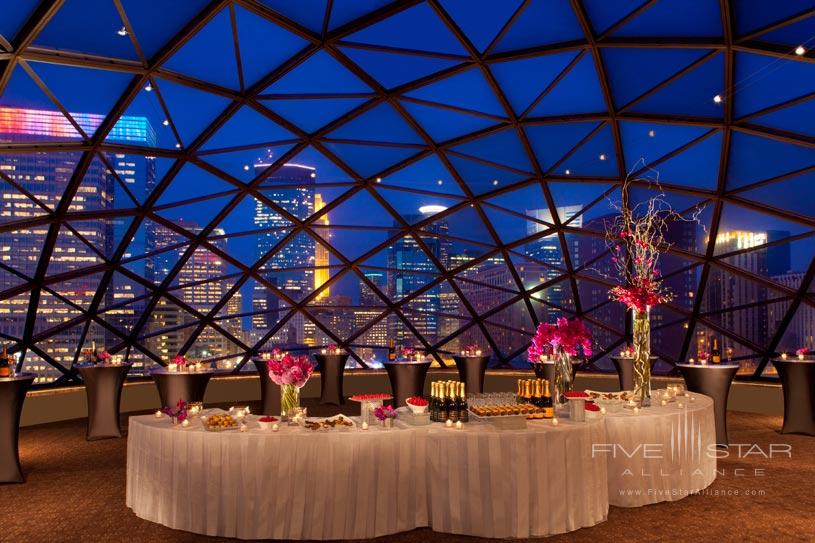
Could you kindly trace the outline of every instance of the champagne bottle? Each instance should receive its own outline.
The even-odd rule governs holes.
[[[396,359],[396,347],[394,338],[389,340],[388,351],[388,361],[395,361]]]
[[[532,393],[531,380],[526,380],[524,384],[524,388],[523,403],[526,404],[532,404]]]
[[[721,354],[718,343],[718,339],[714,337],[713,342],[713,346],[711,352],[711,361],[713,364],[717,364],[721,363]]]
[[[460,400],[459,405],[460,412],[459,413],[459,420],[464,423],[469,422],[468,402],[466,398],[465,383],[461,382],[459,386],[459,396]]]
[[[553,418],[554,414],[553,403],[549,386],[549,381],[544,379],[544,389],[541,404],[545,418]]]
[[[541,379],[536,379],[534,384],[533,405],[537,407],[543,407],[542,403],[543,399],[543,395],[541,385]]]
[[[517,381],[517,385],[516,402],[520,404],[521,403],[523,403],[523,384],[524,380],[522,379],[518,379]]]
[[[428,409],[429,416],[431,421],[435,421],[435,402],[436,382],[431,382],[431,389],[429,402]]]
[[[0,357],[0,378],[10,377],[11,372],[9,362],[7,347],[4,343],[2,357]]]

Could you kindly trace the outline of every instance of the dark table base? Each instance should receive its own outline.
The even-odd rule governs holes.
[[[783,388],[784,400],[784,420],[781,433],[793,433],[811,435],[815,435],[815,361],[809,360],[773,360],[772,362],[776,368]]]
[[[467,393],[482,393],[486,367],[489,360],[489,356],[462,356],[456,355],[453,358],[457,367],[460,379],[465,385]]]
[[[262,414],[272,416],[281,416],[281,396],[280,387],[274,383],[268,375],[267,364],[266,360],[254,359],[252,361],[259,376],[261,391]]]
[[[25,375],[7,379],[0,379],[0,483],[21,483],[25,481],[19,458],[18,444],[19,432],[19,423],[23,405],[27,392],[35,377],[34,375]]]
[[[612,356],[611,359],[614,365],[618,375],[620,390],[623,391],[634,390],[635,388],[634,380],[633,357],[616,357]],[[650,361],[651,371],[658,357],[651,357]]]
[[[317,354],[315,357],[321,377],[321,394],[320,403],[327,404],[342,405],[343,401],[343,378],[345,365],[349,357],[348,354],[329,355]]]
[[[715,417],[717,446],[728,446],[729,442],[727,433],[726,414],[730,386],[739,368],[737,365],[716,365],[712,364],[700,365],[689,365],[679,364],[678,367],[683,376],[689,391],[699,393],[711,397],[714,402],[714,411]]]
[[[429,362],[397,362],[395,363],[385,363],[384,365],[388,374],[394,398],[394,406],[397,408],[405,405],[405,400],[413,396],[422,396],[423,392],[426,375],[431,363]]]
[[[152,375],[159,393],[162,406],[174,408],[180,399],[187,403],[194,402],[203,402],[206,389],[209,381],[212,376],[213,372],[165,373],[152,372]]]
[[[120,401],[123,384],[131,365],[100,365],[98,366],[76,366],[85,384],[88,407],[88,423],[86,435],[87,441],[108,438],[118,438],[122,436],[120,426]]]

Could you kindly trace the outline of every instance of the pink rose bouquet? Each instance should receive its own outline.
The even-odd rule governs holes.
[[[293,356],[289,354],[285,354],[281,359],[274,359],[267,361],[267,366],[270,378],[275,384],[282,385],[292,385],[298,388],[302,388],[311,376],[314,370],[312,363],[306,356]]]

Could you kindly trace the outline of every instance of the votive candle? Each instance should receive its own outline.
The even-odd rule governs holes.
[[[275,432],[279,431],[279,426],[276,422],[272,427],[272,431]]]
[[[449,428],[453,426],[453,424],[452,420],[448,419],[445,424],[447,428],[448,427]]]
[[[463,425],[461,421],[457,421],[455,424],[456,429],[462,429],[463,427]]]
[[[557,426],[559,423],[557,418],[553,418],[552,420],[552,424],[553,426]]]
[[[190,424],[188,419],[186,419],[181,423],[182,427],[186,428],[189,427]]]
[[[161,418],[162,417],[162,413],[161,410],[157,410],[154,415],[156,419],[157,418]]]
[[[362,422],[361,429],[364,430],[368,430],[369,425],[368,424],[367,422]]]

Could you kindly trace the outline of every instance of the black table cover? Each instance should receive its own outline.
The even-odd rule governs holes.
[[[25,481],[19,459],[18,443],[19,433],[19,423],[23,405],[27,392],[37,375],[29,373],[23,373],[11,378],[0,378],[0,483],[21,483]]]
[[[127,374],[132,365],[79,365],[77,368],[85,384],[88,407],[88,419],[86,439],[91,440],[121,437],[120,420],[120,403],[122,388]]]
[[[198,371],[179,371],[171,372],[164,368],[159,368],[150,372],[158,389],[162,407],[170,407],[174,409],[178,401],[182,400],[187,403],[194,402],[203,402],[207,385],[215,370],[209,369]]]
[[[554,377],[555,371],[555,361],[549,361],[547,362],[529,362],[537,378],[548,380],[550,387],[550,391],[554,391],[555,381]],[[572,379],[572,383],[574,383],[576,376],[578,363],[573,363],[571,375]]]
[[[261,392],[262,414],[272,416],[281,416],[281,408],[280,387],[274,383],[268,375],[267,362],[258,358],[252,360],[259,377]]]
[[[611,359],[614,365],[618,375],[620,390],[625,391],[634,390],[634,380],[633,357],[622,357],[612,356]],[[653,356],[650,359],[650,365],[652,370],[657,357]]]
[[[349,354],[316,354],[315,357],[321,377],[321,403],[340,405],[343,403],[343,378],[345,365],[349,357]]]
[[[730,386],[740,366],[733,364],[700,364],[696,365],[678,364],[679,369],[683,376],[689,391],[703,394],[712,398],[714,402],[717,446],[727,446],[729,442],[727,433],[726,414]]]
[[[468,356],[454,355],[453,358],[457,367],[460,379],[465,383],[467,393],[482,393],[486,367],[489,360],[489,356]]]
[[[778,373],[783,388],[784,402],[784,420],[781,433],[795,433],[811,435],[815,435],[815,360],[782,360],[778,359],[772,361]]]
[[[394,400],[394,406],[398,408],[405,405],[405,400],[413,396],[422,396],[424,387],[425,378],[431,362],[413,362],[405,361],[403,362],[385,362],[384,365],[388,374]]]

